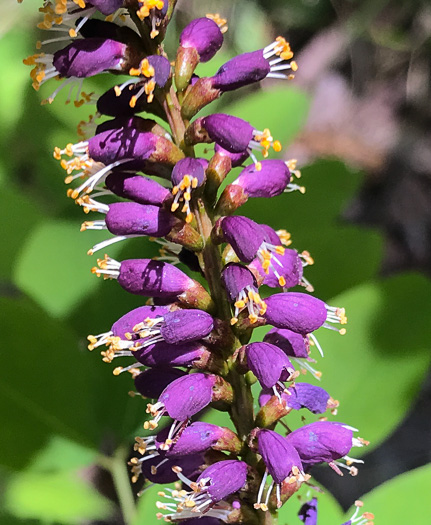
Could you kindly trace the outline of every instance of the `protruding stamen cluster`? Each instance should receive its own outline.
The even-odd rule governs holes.
[[[128,73],[132,76],[137,76],[145,78],[144,84],[138,92],[138,93],[132,96],[129,103],[131,108],[135,107],[139,97],[145,93],[147,97],[147,102],[150,103],[154,100],[154,92],[156,85],[154,78],[155,74],[155,70],[153,66],[149,63],[148,59],[143,59],[140,64],[138,68],[131,68]],[[119,97],[123,88],[129,84],[125,83],[120,87],[116,86],[116,93]]]
[[[234,315],[231,320],[231,325],[237,324],[239,315],[243,310],[247,309],[249,314],[248,317],[251,324],[255,324],[260,316],[262,316],[266,311],[266,303],[262,299],[254,286],[247,286],[238,294],[238,298],[234,304]]]
[[[263,131],[259,131],[255,130],[253,133],[253,139],[248,146],[252,149],[262,149],[262,153],[264,158],[268,157],[271,146],[275,152],[280,152],[282,148],[280,141],[274,140],[269,129],[265,128]]]
[[[173,187],[172,192],[174,196],[174,200],[171,206],[171,211],[174,212],[179,208],[181,200],[185,202],[181,210],[184,213],[186,213],[186,222],[189,223],[193,220],[193,215],[191,211],[190,205],[191,197],[191,191],[197,188],[198,184],[198,179],[189,175],[184,175],[184,176],[181,182]]]
[[[271,78],[291,79],[295,78],[293,74],[287,75],[281,71],[289,70],[293,72],[297,71],[298,67],[295,61],[291,60],[294,55],[288,42],[282,37],[277,37],[273,43],[264,48],[263,53],[264,58],[268,60],[270,65],[270,72],[267,76]],[[277,57],[275,58],[271,59],[271,57]]]

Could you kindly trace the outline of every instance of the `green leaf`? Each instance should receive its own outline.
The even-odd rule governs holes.
[[[8,423],[0,428],[0,464],[16,469],[24,467],[36,451],[45,445],[49,436],[57,435],[91,448],[98,450],[102,442],[108,440],[113,446],[124,439],[131,439],[130,433],[143,418],[144,408],[139,399],[130,399],[127,393],[133,386],[130,376],[113,377],[110,366],[104,366],[96,353],[91,354],[86,350],[84,336],[80,340],[67,325],[52,319],[25,297],[0,298],[0,325],[9,327],[3,334],[0,362],[2,373],[0,381],[0,410],[8,414]]]
[[[317,336],[326,356],[321,360],[314,349],[313,354],[319,361],[317,366],[323,373],[321,384],[333,397],[341,401],[336,419],[359,429],[361,437],[371,441],[371,448],[378,446],[404,418],[421,385],[430,360],[427,342],[431,334],[431,328],[427,321],[431,316],[431,282],[422,276],[412,274],[399,276],[377,283],[369,283],[351,290],[331,300],[329,304],[345,308],[349,319],[346,336],[342,336],[325,329],[318,330]],[[353,449],[351,455],[356,456],[368,449]]]
[[[96,289],[98,285],[98,279],[89,271],[95,263],[96,257],[91,258],[86,255],[87,250],[96,243],[113,236],[107,231],[98,231],[80,232],[78,224],[66,221],[57,220],[44,222],[32,232],[23,247],[14,275],[14,282],[19,288],[30,296],[52,315],[56,317],[63,317],[67,314],[87,295]],[[113,258],[120,248],[114,245],[110,247],[109,251]]]
[[[158,492],[167,488],[174,488],[173,484],[169,485],[163,485],[163,487],[156,485],[149,486],[141,496],[138,501],[136,518],[131,525],[160,525],[161,521],[156,516],[159,511],[156,506],[156,501],[163,501],[162,497],[158,495]]]
[[[58,435],[54,435],[50,439],[46,446],[39,452],[35,455],[26,471],[39,472],[48,472],[69,471],[87,466],[95,463],[98,455],[95,450],[87,447]]]
[[[3,102],[0,106],[0,134],[6,135],[21,116],[24,108],[23,102],[26,85],[31,82],[29,76],[30,68],[22,63],[23,59],[31,52],[30,35],[29,31],[23,31],[15,28],[7,34],[7,38],[0,38],[0,63],[2,64],[3,80],[0,85],[0,98]],[[0,25],[0,33],[7,22],[2,18]],[[16,6],[14,5],[9,7],[15,12]],[[11,15],[9,20],[12,21]],[[6,11],[8,14],[9,8]]]
[[[15,261],[22,248],[23,244],[30,233],[32,228],[42,220],[42,215],[37,206],[23,195],[19,193],[17,189],[5,185],[2,188],[0,196],[0,223],[9,226],[2,229],[2,245],[8,248],[2,251],[2,256],[0,259],[0,274],[3,279],[11,279]]]
[[[67,525],[79,525],[85,520],[106,519],[111,514],[112,504],[85,481],[79,477],[78,473],[66,472],[58,473],[22,473],[13,477],[7,487],[4,497],[4,508],[10,513],[20,518],[33,518],[42,521],[57,522]]]
[[[422,525],[428,525],[431,514],[431,500],[429,496],[429,489],[431,485],[431,465],[429,464],[398,476],[386,482],[361,498],[364,504],[363,509],[366,512],[372,512],[375,516],[375,523],[381,525],[407,524]],[[346,516],[351,516],[354,510],[353,508]]]

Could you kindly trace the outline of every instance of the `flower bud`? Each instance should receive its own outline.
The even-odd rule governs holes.
[[[180,46],[177,53],[175,72],[175,80],[178,90],[183,91],[188,85],[196,67],[199,62],[207,62],[213,57],[220,48],[223,42],[223,35],[217,23],[209,18],[204,17],[196,19],[189,23],[183,30],[180,36]]]
[[[182,104],[181,112],[182,116],[185,120],[190,120],[203,108],[215,100],[221,95],[221,91],[213,87],[211,79],[204,77],[192,82],[186,92],[186,95]],[[186,78],[190,70],[184,67],[183,73]],[[192,50],[185,50],[181,53],[188,55],[192,53]],[[186,58],[182,56],[176,59],[178,60],[183,60]],[[193,62],[188,64],[188,68],[193,67]],[[184,85],[181,82],[180,85]]]

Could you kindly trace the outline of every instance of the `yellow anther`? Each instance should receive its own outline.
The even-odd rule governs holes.
[[[227,25],[227,20],[221,17],[219,13],[218,13],[213,14],[209,13],[204,16],[214,21],[219,27],[219,28],[223,31],[221,32],[226,32],[228,28],[227,29],[226,23]],[[225,27],[224,31],[223,30],[224,26]]]
[[[290,65],[292,70],[292,71],[296,72],[298,70],[298,66],[296,62],[297,61],[291,61]]]
[[[285,248],[284,247],[280,245],[281,246],[276,246],[275,249],[276,253],[280,255],[284,255],[285,251]]]
[[[262,164],[261,162],[257,162],[256,161],[255,166],[256,171],[261,171],[262,169]]]
[[[230,321],[230,323],[232,326],[236,324],[238,322],[238,318],[236,317],[232,317]]]
[[[117,84],[114,88],[115,94],[118,98],[120,96],[122,92],[119,86]]]
[[[281,275],[278,279],[279,284],[282,288],[283,287],[286,285],[286,281],[284,277],[282,276]]]
[[[273,146],[274,151],[279,152],[282,150],[282,146],[280,142],[280,141],[276,140],[278,141],[274,141]]]
[[[251,324],[255,324],[257,322],[258,318],[258,316],[256,314],[252,313],[253,314],[249,314],[249,317],[248,315]]]

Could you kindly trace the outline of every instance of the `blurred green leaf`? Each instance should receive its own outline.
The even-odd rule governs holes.
[[[68,525],[79,525],[85,520],[105,519],[111,514],[112,504],[85,481],[79,477],[78,473],[66,472],[58,473],[22,473],[13,477],[7,487],[4,497],[4,506],[7,511],[20,518],[33,518],[42,521],[48,521],[57,522]]]
[[[346,292],[330,301],[331,305],[345,307],[349,319],[346,336],[342,336],[325,329],[318,330],[317,337],[325,352],[325,357],[319,360],[317,367],[323,374],[321,384],[333,397],[341,401],[336,419],[358,428],[360,436],[371,441],[371,448],[378,446],[395,428],[405,416],[420,387],[430,361],[428,343],[431,333],[430,325],[426,322],[431,316],[431,282],[420,275],[402,275],[377,283],[368,283]],[[354,449],[350,455],[356,456],[368,449]],[[318,355],[314,349],[314,358]]]
[[[96,461],[98,453],[93,449],[85,447],[78,443],[72,441],[61,436],[55,435],[50,438],[46,446],[40,451],[35,456],[28,467],[26,471],[39,472],[48,472],[69,471],[91,465]]]
[[[156,506],[156,501],[163,501],[163,498],[157,494],[161,489],[161,485],[153,485],[148,487],[140,497],[138,501],[136,518],[131,525],[160,525],[161,521],[156,516],[159,511]],[[168,485],[163,485],[163,491],[167,488],[174,488],[174,484]]]
[[[429,496],[429,490],[431,486],[431,465],[429,464],[398,476],[377,487],[372,491],[360,498],[364,502],[363,511],[375,514],[375,523],[382,525],[407,524],[422,525],[428,525],[430,521],[431,511],[431,500]],[[353,514],[354,508],[345,515],[350,517]]]
[[[3,102],[0,106],[0,136],[5,136],[10,130],[14,123],[18,121],[24,108],[23,103],[24,94],[26,86],[30,81],[29,74],[30,69],[23,65],[22,61],[31,51],[30,32],[15,28],[7,34],[7,38],[0,38],[0,63],[2,64],[3,80],[0,85],[0,98]],[[11,10],[15,11],[16,6],[14,5]],[[7,23],[2,16],[3,24]],[[0,21],[0,34],[2,24]]]
[[[2,189],[0,197],[0,223],[9,226],[2,229],[2,240],[3,246],[8,248],[2,251],[2,256],[0,259],[0,274],[3,279],[11,279],[13,270],[14,263],[19,253],[26,238],[30,233],[32,228],[42,220],[42,214],[36,205],[24,196],[20,194],[10,186],[4,185]]]
[[[85,339],[79,340],[72,330],[64,324],[49,317],[26,297],[0,298],[0,325],[9,327],[4,333],[0,355],[2,377],[0,381],[0,409],[8,415],[8,423],[0,428],[0,464],[17,469],[26,465],[34,453],[45,444],[50,434],[59,435],[76,442],[98,450],[102,442],[111,443],[112,449],[125,438],[129,441],[131,432],[143,418],[144,408],[139,399],[130,399],[126,392],[134,387],[130,377],[114,377],[109,366],[104,367],[96,353],[90,354],[85,348]]]
[[[87,250],[96,243],[112,236],[108,231],[98,231],[80,232],[78,223],[57,220],[44,222],[32,232],[24,245],[14,273],[14,281],[18,287],[29,295],[52,315],[58,317],[64,316],[68,313],[88,294],[95,290],[98,285],[98,278],[90,273],[91,266],[95,264],[96,256],[90,259],[86,254]],[[114,257],[120,248],[114,245],[109,248],[110,255]]]

